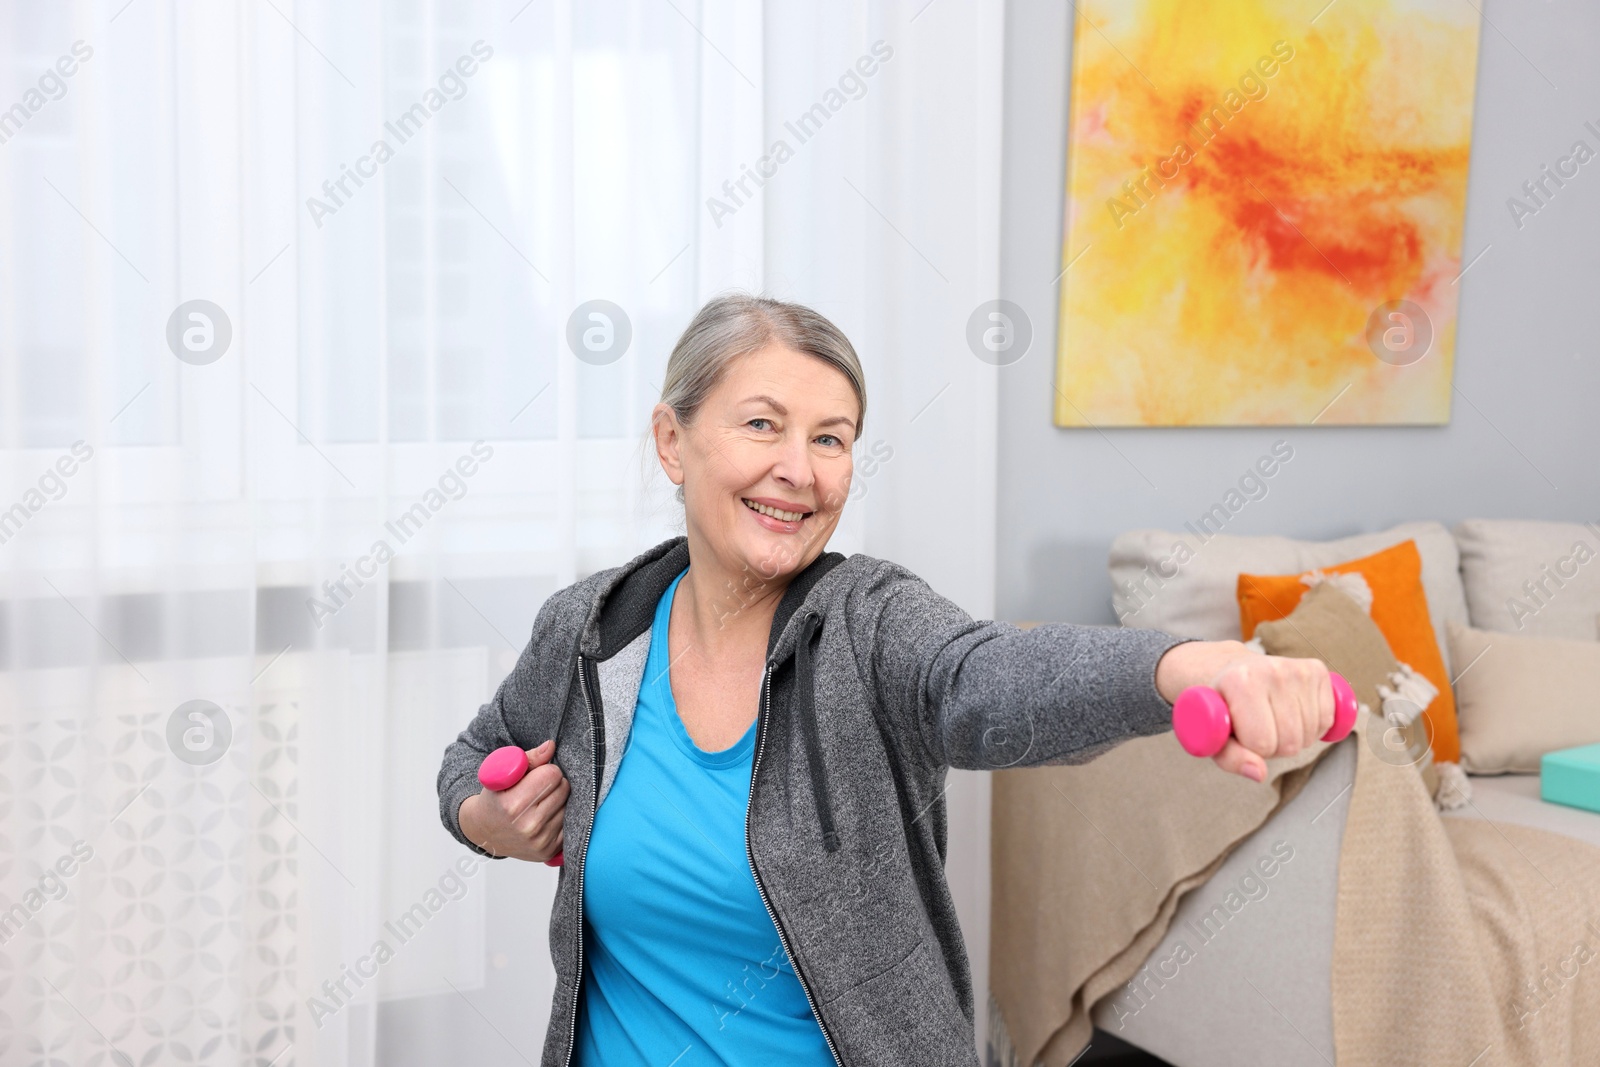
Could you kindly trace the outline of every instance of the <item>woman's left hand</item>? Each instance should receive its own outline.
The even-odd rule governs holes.
[[[1207,685],[1217,690],[1228,705],[1234,734],[1213,759],[1221,769],[1261,782],[1266,778],[1265,758],[1294,755],[1329,731],[1334,721],[1334,703],[1327,666],[1321,660],[1263,655],[1236,641],[1190,641],[1167,650],[1158,663],[1154,681],[1161,696],[1172,704],[1188,686]]]

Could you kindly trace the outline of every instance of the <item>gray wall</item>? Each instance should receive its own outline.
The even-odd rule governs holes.
[[[1050,421],[1058,292],[1050,282],[1060,268],[1071,6],[1055,0],[1011,0],[1007,12],[1002,295],[1024,307],[1037,329],[1032,349],[1019,363],[1000,371],[997,615],[1013,619],[1113,623],[1105,555],[1115,533],[1134,527],[1178,528],[1213,505],[1277,439],[1289,441],[1295,456],[1270,482],[1268,495],[1240,510],[1226,532],[1328,538],[1425,517],[1452,524],[1468,516],[1600,520],[1600,368],[1595,331],[1600,283],[1600,158],[1587,163],[1548,206],[1516,228],[1505,201],[1581,138],[1600,151],[1600,140],[1582,124],[1600,125],[1600,9],[1592,0],[1487,4],[1481,39],[1463,262],[1492,245],[1462,280],[1452,417],[1448,427],[1337,428],[1057,429]]]

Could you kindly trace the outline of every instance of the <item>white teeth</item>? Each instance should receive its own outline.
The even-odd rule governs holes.
[[[743,501],[747,507],[760,513],[787,522],[797,522],[804,518],[806,512],[792,512],[784,511],[754,502],[747,499]]]

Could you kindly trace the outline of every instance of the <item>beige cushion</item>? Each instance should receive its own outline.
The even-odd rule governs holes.
[[[1145,529],[1124,532],[1113,541],[1109,558],[1114,608],[1123,625],[1160,629],[1177,634],[1213,640],[1240,639],[1240,615],[1236,595],[1237,576],[1242,572],[1258,574],[1294,574],[1359,558],[1410,539],[1415,541],[1422,561],[1422,582],[1433,627],[1446,665],[1451,664],[1444,634],[1447,621],[1468,622],[1467,606],[1461,583],[1456,539],[1438,522],[1412,522],[1379,532],[1320,542],[1273,536],[1251,537],[1214,533],[1204,542],[1192,528],[1179,532]],[[1180,543],[1191,558],[1180,563]]]
[[[1541,756],[1549,751],[1600,742],[1600,642],[1501,634],[1452,624],[1447,636],[1459,665],[1455,688],[1464,768],[1475,774],[1538,773]]]
[[[1454,530],[1460,553],[1462,577],[1472,627],[1482,630],[1592,641],[1600,637],[1600,528],[1573,523],[1475,519],[1462,522]]]

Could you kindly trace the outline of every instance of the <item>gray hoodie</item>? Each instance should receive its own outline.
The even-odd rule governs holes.
[[[990,769],[1086,761],[1125,740],[1170,729],[1171,707],[1154,688],[1155,663],[1179,638],[1153,630],[1047,625],[1024,631],[1006,623],[976,621],[899,565],[865,556],[825,553],[790,582],[775,613],[761,691],[745,839],[757,886],[830,1047],[840,1065],[875,1067],[977,1064],[970,968],[945,876],[947,768]],[[479,791],[476,770],[486,754],[509,743],[529,749],[555,736],[555,761],[572,785],[563,823],[565,857],[550,917],[550,950],[557,977],[542,1066],[571,1063],[584,966],[583,876],[590,827],[625,752],[658,599],[689,562],[686,540],[677,538],[556,593],[540,608],[530,640],[511,673],[445,754],[437,783],[443,823],[463,844],[484,855],[460,830],[457,811],[466,797]]]

